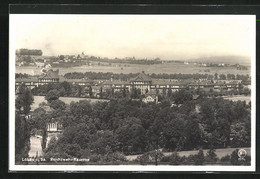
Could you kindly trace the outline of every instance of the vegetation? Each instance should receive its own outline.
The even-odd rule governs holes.
[[[30,130],[36,126],[43,130],[40,126],[46,126],[46,123],[52,120],[56,120],[62,124],[64,128],[63,134],[57,141],[52,140],[52,145],[47,147],[45,151],[45,156],[57,155],[64,157],[82,157],[86,155],[97,157],[91,160],[101,159],[108,162],[108,156],[116,154],[120,155],[141,154],[160,148],[170,151],[191,150],[201,148],[212,148],[205,156],[200,150],[199,154],[191,157],[193,162],[198,165],[202,164],[206,161],[217,161],[213,148],[238,147],[246,147],[250,146],[250,110],[250,106],[245,103],[240,101],[234,102],[220,98],[202,98],[195,101],[191,98],[182,96],[190,96],[189,91],[172,93],[174,99],[182,98],[186,100],[180,100],[181,106],[171,106],[171,104],[166,98],[159,104],[146,104],[140,101],[135,101],[128,98],[115,98],[110,100],[110,102],[99,102],[92,104],[88,101],[84,100],[67,105],[55,99],[48,104],[50,109],[48,113],[42,109],[44,105],[35,110],[35,117],[30,120]],[[173,164],[178,164],[179,158],[175,155],[171,160]],[[145,163],[147,156],[139,159]],[[194,110],[197,105],[199,105],[199,111]]]
[[[15,51],[17,52],[14,54],[19,55],[27,55],[30,56],[28,55],[41,56],[43,54],[42,50],[32,49],[20,49]]]
[[[194,79],[196,80],[201,79],[205,79],[214,80],[212,79],[219,80],[241,80],[245,82],[249,81],[249,75],[242,75],[236,74],[238,75],[230,74],[226,74],[228,75],[222,74],[217,74],[217,72],[214,76],[209,74],[198,74],[200,73],[192,74],[180,74],[182,73],[176,74],[170,74],[162,73],[164,74],[159,74],[151,73],[153,74],[148,74],[151,78],[160,79],[177,79],[181,80],[188,79]],[[133,73],[126,74],[120,73],[121,74],[109,72],[104,73],[100,72],[84,72],[86,73],[79,72],[71,72],[65,74],[64,77],[68,79],[79,79],[86,78],[94,80],[98,79],[99,80],[108,80],[112,77],[113,79],[126,81],[126,80],[137,76],[139,74]]]
[[[28,128],[28,124],[25,118],[26,114],[27,116],[30,110],[30,106],[33,102],[33,97],[30,90],[24,85],[23,85],[19,88],[19,92],[15,102],[16,111],[15,118],[15,161],[16,163],[20,163],[22,159],[23,158],[28,157],[28,153],[30,149],[30,129]]]

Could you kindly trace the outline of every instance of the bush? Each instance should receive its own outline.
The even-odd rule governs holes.
[[[171,165],[180,165],[182,161],[182,159],[176,151],[174,153],[167,157],[165,159],[165,156],[163,160],[163,157],[161,161],[170,162]]]
[[[207,153],[205,159],[205,161],[210,162],[216,162],[218,160],[217,156],[215,152],[215,149],[210,149]]]
[[[229,162],[230,160],[230,155],[226,154],[228,155],[222,157],[220,160],[222,162]]]
[[[232,165],[240,165],[240,162],[238,160],[238,149],[237,149],[233,151],[231,155],[231,159],[230,160]]]
[[[164,156],[162,152],[158,150],[156,151],[158,152],[154,151],[148,152],[142,155],[137,157],[136,161],[139,161],[141,165],[143,165],[147,162],[155,162],[156,160],[156,154],[157,156],[157,160],[158,162],[161,161],[161,160]]]
[[[90,162],[97,162],[99,164],[115,164],[117,165],[121,163],[122,162],[128,161],[127,160],[126,158],[122,153],[118,152],[114,152],[116,153],[111,153],[103,155],[97,154],[91,154],[90,157]]]
[[[204,158],[204,154],[202,149],[201,148],[196,156],[195,154],[193,158],[194,158],[195,165],[202,165],[204,163],[205,159]]]
[[[105,161],[108,162],[113,162],[113,164],[120,164],[120,162],[124,162],[128,160],[126,158],[122,153],[118,152],[114,152],[116,153],[111,153],[107,155],[106,156]]]

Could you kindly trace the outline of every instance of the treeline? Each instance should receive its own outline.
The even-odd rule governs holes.
[[[42,50],[34,49],[20,49],[16,50],[15,54],[18,55],[26,55],[30,56],[31,55],[38,56],[42,56],[43,53]]]
[[[154,73],[150,74],[146,74],[153,78],[158,79],[207,79],[212,80],[210,79],[221,80],[236,80],[249,81],[250,79],[249,75],[244,75],[236,74],[238,75],[230,74],[221,74],[215,73],[214,75],[206,74],[198,74],[200,73],[192,74],[180,74],[182,73],[176,74],[167,74],[165,73],[161,74],[157,74]],[[139,74],[137,73],[131,73],[127,74],[119,73],[121,74],[109,72],[104,73],[102,72],[84,72],[86,73],[78,72],[71,72],[65,74],[64,77],[68,79],[79,79],[86,78],[94,80],[107,80],[113,78],[113,79],[122,80],[126,80],[137,76]]]
[[[197,154],[185,156],[180,156],[177,151],[173,152],[170,156],[165,156],[162,152],[158,150],[156,151],[151,151],[137,157],[134,161],[138,162],[142,165],[152,164],[152,165],[156,164],[181,165],[204,165],[202,164],[209,165],[213,165],[211,164],[218,165],[250,165],[251,157],[248,155],[244,157],[244,160],[239,160],[238,153],[239,150],[237,149],[232,152],[231,155],[228,154],[220,158],[217,156],[216,151],[215,149],[209,149],[204,155],[204,150],[200,149]]]
[[[135,57],[131,58],[123,59],[117,58],[111,59],[107,58],[103,58],[92,56],[88,57],[84,57],[83,60],[85,59],[85,60],[101,62],[112,63],[120,63],[137,64],[146,65],[161,64],[162,62],[159,58],[151,59],[135,59]]]
[[[32,94],[36,96],[43,96],[47,95],[48,92],[55,89],[56,90],[58,91],[59,95],[59,96],[64,97],[81,97],[84,93],[84,89],[82,86],[78,85],[72,85],[72,84],[65,81],[66,82],[58,83],[50,83],[46,85],[40,85],[32,89]]]
[[[234,102],[220,98],[203,98],[199,100],[193,100],[188,91],[180,91],[173,94],[179,105],[173,107],[169,100],[164,100],[159,104],[147,104],[140,101],[134,101],[130,99],[123,98],[111,100],[110,102],[100,102],[92,104],[88,101],[84,100],[77,102],[72,102],[68,105],[58,99],[57,92],[50,91],[47,98],[48,102],[34,111],[34,117],[28,121],[31,130],[41,124],[49,122],[52,120],[56,120],[62,124],[64,128],[63,134],[58,140],[52,139],[48,146],[44,151],[46,158],[58,156],[63,157],[68,157],[89,158],[93,161],[99,161],[105,157],[120,158],[124,155],[135,154],[141,154],[156,149],[161,148],[165,151],[174,151],[199,149],[235,147],[251,147],[251,127],[250,105],[240,101]],[[44,106],[48,106],[52,109],[48,113],[44,110]]]
[[[29,78],[31,76],[29,74],[23,73],[15,73],[15,78]]]

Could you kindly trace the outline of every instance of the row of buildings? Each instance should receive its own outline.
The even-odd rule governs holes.
[[[99,98],[100,93],[113,89],[114,92],[125,90],[130,92],[134,89],[139,89],[141,92],[141,94],[145,94],[153,92],[161,93],[166,92],[166,93],[170,90],[173,92],[182,89],[190,88],[191,89],[201,89],[205,91],[209,91],[212,90],[216,91],[225,90],[230,91],[241,87],[241,80],[208,80],[204,79],[200,80],[188,80],[166,79],[153,79],[147,75],[143,72],[138,75],[137,76],[126,81],[118,80],[114,80],[112,79],[104,81],[100,80],[80,79],[67,79],[57,73],[59,72],[57,71],[50,70],[37,77],[36,76],[28,78],[17,78],[15,82],[16,90],[18,89],[21,84],[25,84],[28,87],[32,89],[40,85],[45,85],[51,83],[60,83],[65,81],[74,85],[78,85],[82,86],[87,89],[91,87],[94,96]],[[246,86],[250,89],[250,85]]]

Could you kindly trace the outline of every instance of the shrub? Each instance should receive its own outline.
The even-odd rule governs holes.
[[[222,162],[229,162],[230,160],[230,155],[226,154],[228,155],[222,157],[220,160]]]
[[[138,156],[136,161],[139,161],[141,165],[143,165],[147,162],[155,162],[156,158],[156,154],[157,156],[157,160],[158,162],[161,161],[161,160],[164,156],[162,152],[158,150],[156,151],[158,152],[154,151],[149,152],[142,154],[144,155]]]
[[[107,156],[106,154],[105,161],[109,162],[113,162],[113,164],[119,164],[121,162],[127,161],[126,157],[121,153],[120,152],[117,152],[113,153],[109,153]]]
[[[231,159],[230,160],[232,165],[240,165],[240,162],[238,160],[238,149],[237,149],[233,151],[231,155]]]
[[[216,162],[218,160],[217,156],[215,152],[215,149],[210,149],[207,153],[205,159],[205,161],[212,162]]]
[[[201,148],[196,156],[195,154],[193,158],[194,158],[195,165],[202,165],[204,163],[205,159],[204,158],[204,154],[202,149]]]

